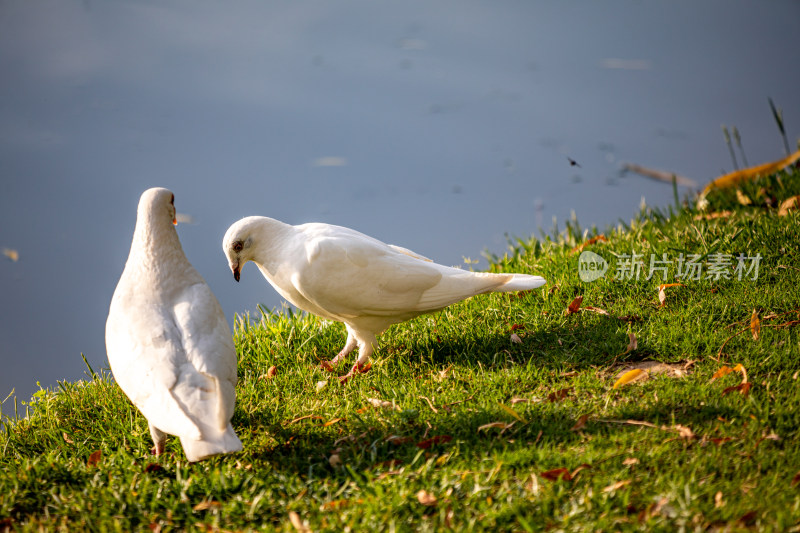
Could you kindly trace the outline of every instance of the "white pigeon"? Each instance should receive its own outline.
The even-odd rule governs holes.
[[[378,345],[376,336],[390,326],[422,314],[440,310],[456,302],[479,294],[491,292],[508,292],[533,289],[545,284],[543,277],[521,274],[477,273],[440,265],[407,249],[385,243],[348,228],[320,223],[311,223],[294,226],[269,218],[253,216],[239,220],[228,229],[223,240],[223,248],[235,279],[239,281],[241,269],[249,261],[256,263],[264,276],[280,295],[298,308],[327,319],[345,323],[348,335],[344,348],[331,360],[321,365],[329,371],[358,346],[360,357],[348,373],[340,378],[343,382],[356,373],[366,371],[369,358]]]
[[[174,227],[176,216],[173,193],[163,188],[153,188],[144,192],[140,199],[130,254],[112,299],[106,326],[106,343],[108,358],[115,380],[148,421],[157,456],[164,452],[167,434],[178,435],[188,460],[194,462],[214,455],[239,451],[242,445],[230,422],[234,410],[237,375],[236,355],[231,333],[219,303],[204,280],[187,260]]]

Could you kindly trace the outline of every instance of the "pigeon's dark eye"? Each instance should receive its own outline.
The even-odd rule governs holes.
[[[233,243],[232,247],[233,251],[238,253],[239,252],[243,249],[243,244],[241,241],[237,241]]]

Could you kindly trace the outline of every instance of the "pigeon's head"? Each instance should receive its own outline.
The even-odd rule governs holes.
[[[152,222],[169,221],[173,224],[177,224],[176,213],[174,202],[174,195],[169,189],[156,187],[147,190],[141,195],[138,208],[138,217],[141,219],[146,219]]]
[[[232,225],[227,231],[223,240],[223,250],[228,260],[230,268],[237,283],[240,278],[240,271],[247,261],[253,260],[254,256],[254,234],[258,227],[257,220],[262,217],[249,217],[240,220]]]

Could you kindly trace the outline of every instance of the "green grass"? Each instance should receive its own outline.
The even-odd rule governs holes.
[[[237,319],[235,337],[239,358],[238,398],[233,424],[244,444],[244,452],[189,465],[176,438],[168,440],[168,455],[154,459],[146,423],[106,373],[37,393],[28,406],[28,418],[7,419],[0,441],[0,529],[27,530],[295,530],[289,516],[292,511],[313,531],[493,530],[497,531],[692,530],[800,530],[800,386],[800,274],[800,215],[779,216],[763,202],[740,207],[733,191],[712,196],[712,208],[733,210],[730,216],[704,220],[686,206],[659,213],[645,209],[631,222],[605,232],[606,241],[586,246],[610,262],[605,278],[586,284],[578,278],[578,246],[598,232],[581,230],[574,220],[552,236],[516,242],[504,257],[492,257],[492,270],[539,273],[549,281],[543,289],[520,295],[487,294],[387,330],[370,372],[342,386],[314,365],[334,354],[346,340],[343,326],[287,311]],[[664,307],[658,300],[659,279],[626,279],[617,274],[622,254],[677,258],[681,253],[711,260],[715,254],[761,256],[757,279],[682,279],[683,286],[667,288]],[[683,377],[658,375],[612,390],[619,371],[640,361],[670,362],[689,369]],[[743,186],[750,199],[800,195],[800,175],[796,170]],[[752,387],[747,395],[725,389],[741,383],[738,372],[711,381],[722,365],[743,364]],[[610,314],[587,311],[564,314],[575,297]],[[757,341],[748,328],[754,309],[763,324]],[[548,480],[558,468],[569,470],[571,479]],[[421,504],[420,490],[436,499],[434,506]],[[637,338],[637,348],[625,354],[631,333]],[[673,263],[665,282],[677,282]],[[370,398],[390,402],[383,407],[371,406]],[[500,421],[507,427],[480,427]]]

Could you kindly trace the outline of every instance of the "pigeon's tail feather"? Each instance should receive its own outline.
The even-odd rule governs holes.
[[[539,276],[520,274],[512,274],[511,280],[493,290],[499,292],[511,292],[535,289],[545,284],[546,280]]]
[[[242,450],[244,447],[229,423],[225,431],[212,435],[207,435],[203,440],[195,440],[181,437],[181,443],[187,458],[191,462],[199,461],[215,455],[237,452]]]

